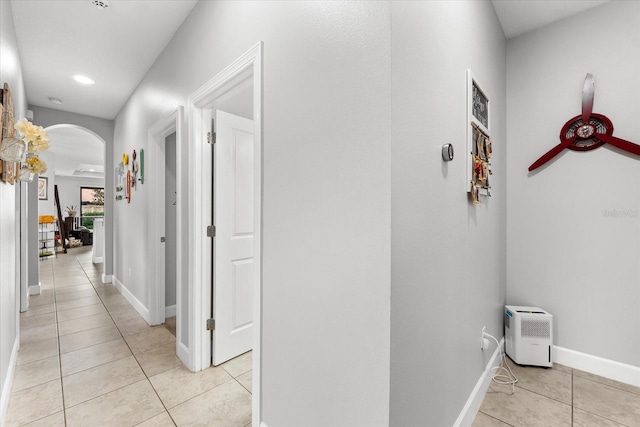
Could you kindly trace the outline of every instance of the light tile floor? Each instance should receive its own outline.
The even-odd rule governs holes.
[[[7,426],[151,426],[195,425],[240,427],[251,426],[251,398],[252,356],[250,351],[218,367],[213,367],[197,373],[189,372],[175,355],[175,323],[170,320],[166,326],[149,327],[114,286],[101,283],[102,265],[92,264],[90,248],[73,248],[54,259],[40,261],[41,294],[30,298],[30,309],[20,315],[21,329],[21,343],[7,416]]]
[[[578,426],[583,427],[640,427],[640,388],[614,381],[585,372],[557,364],[553,368],[529,367],[519,366],[507,358],[507,362],[519,380],[513,394],[510,386],[497,384],[492,382],[472,427],[504,427],[508,426],[521,427],[537,426],[544,427]]]

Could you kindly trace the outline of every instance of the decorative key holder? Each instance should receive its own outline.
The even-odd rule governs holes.
[[[491,159],[493,152],[490,134],[489,98],[486,92],[482,90],[480,85],[474,76],[471,70],[467,70],[467,94],[468,98],[467,111],[467,118],[469,125],[467,132],[467,191],[473,204],[481,205],[481,196],[491,196],[490,177],[492,173],[491,166]]]
[[[481,130],[479,126],[472,122],[471,124],[472,128],[473,142],[472,148],[473,166],[471,185],[471,195],[473,204],[481,204],[479,197],[481,190],[484,190],[486,195],[491,196],[491,189],[489,180],[491,173],[491,165],[490,161],[492,153],[492,148],[491,139]]]

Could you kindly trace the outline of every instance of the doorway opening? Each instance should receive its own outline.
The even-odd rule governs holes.
[[[187,208],[184,198],[187,183],[182,172],[183,131],[184,108],[180,107],[153,125],[148,131],[148,152],[146,157],[148,164],[145,181],[149,186],[149,201],[151,205],[148,221],[148,259],[149,318],[148,322],[153,325],[165,324],[167,318],[175,317],[176,353],[178,357],[188,369],[195,371],[190,354],[191,340],[188,332],[190,327],[189,304],[187,281],[185,277],[187,260],[185,248],[188,230],[184,220]]]
[[[191,356],[196,371],[212,366],[212,357],[217,351],[216,333],[250,333],[253,365],[252,384],[252,416],[254,425],[260,425],[261,338],[262,280],[262,42],[261,41],[189,97],[188,105],[190,122],[188,159],[189,169],[189,245],[189,306],[192,311],[193,327],[189,331],[193,345]],[[214,134],[219,126],[219,111],[247,117],[251,122],[252,140],[230,137],[233,147],[224,154],[226,143]],[[231,240],[239,244],[250,253],[223,265],[219,258],[220,253],[228,250]],[[224,305],[225,295],[231,295],[230,306],[240,302],[244,306],[229,316],[221,314],[217,304]],[[221,207],[223,193],[233,187],[234,194],[225,199],[234,201],[231,215]],[[233,281],[220,280],[219,274],[226,269]],[[232,169],[229,175],[222,172],[221,163],[225,163]],[[227,224],[235,224],[232,231],[221,216],[232,215]],[[239,297],[240,293],[248,294],[249,300]],[[231,329],[220,325],[225,322],[231,323]],[[238,204],[239,198],[243,200],[241,209]]]
[[[176,160],[176,131],[165,138],[165,228],[164,236],[165,258],[164,270],[165,276],[165,326],[171,330],[177,335],[177,318],[176,314],[177,296],[177,191],[176,169],[177,167]],[[181,327],[184,322],[181,321]]]
[[[58,186],[60,194],[60,210],[66,212],[66,217],[59,220],[66,222],[68,218],[72,220],[69,224],[68,231],[74,231],[82,225],[79,219],[68,213],[82,205],[80,187],[93,187],[106,188],[104,174],[106,159],[106,144],[103,138],[88,128],[73,124],[55,124],[45,128],[51,141],[51,148],[39,156],[48,164],[48,171],[42,175],[42,188],[34,189],[33,197],[30,201],[34,208],[29,207],[30,227],[34,227],[35,244],[39,245],[37,229],[39,215],[47,215],[58,216],[54,203],[54,186]],[[39,253],[31,251],[25,259],[29,258],[29,283],[22,286],[22,294],[26,296],[27,292],[32,295],[40,294],[39,271]],[[103,249],[101,244],[99,261],[106,264],[111,262],[111,254]],[[103,197],[103,212],[108,211],[107,207],[111,202]],[[102,274],[103,283],[110,282],[110,278]],[[106,241],[102,245],[109,247]],[[69,233],[65,236],[59,238],[68,238]],[[88,245],[91,240],[84,240]],[[27,308],[23,303],[23,311]],[[94,245],[93,250],[98,249]],[[110,236],[105,237],[110,240]]]

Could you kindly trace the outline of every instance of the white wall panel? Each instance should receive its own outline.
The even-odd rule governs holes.
[[[392,220],[391,367],[391,426],[449,426],[454,424],[493,352],[479,349],[479,339],[483,326],[498,339],[503,335],[502,306],[505,300],[506,172],[506,128],[505,39],[491,3],[476,1],[452,1],[396,2],[392,3],[392,79],[393,83],[391,213]],[[490,134],[493,145],[492,198],[482,198],[482,206],[472,205],[466,192],[466,135],[470,125],[467,121],[467,69],[471,69],[490,99]],[[454,144],[455,159],[444,163],[440,152],[444,143]]]
[[[263,421],[271,426],[384,425],[388,423],[389,380],[390,240],[390,4],[377,2],[220,2],[199,2],[116,118],[114,158],[145,147],[148,128],[180,105],[186,105],[187,97],[260,40],[264,41],[264,67],[263,348],[262,359]],[[145,184],[133,191],[131,203],[119,202],[115,204],[115,274],[141,302],[147,303],[147,273],[145,266],[146,219],[150,202]],[[187,233],[182,223],[178,232]]]
[[[559,142],[558,134],[565,122],[581,113],[581,93],[585,75],[592,72],[595,82],[594,112],[606,115],[613,123],[615,136],[640,144],[640,78],[640,54],[640,2],[611,2],[509,41],[507,53],[508,85],[508,181],[508,302],[512,304],[540,306],[554,315],[554,344],[576,351],[640,367],[640,223],[640,158],[607,146],[585,152],[565,151],[531,175],[527,170],[529,165]]]

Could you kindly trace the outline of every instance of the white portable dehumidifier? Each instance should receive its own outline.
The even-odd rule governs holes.
[[[517,306],[506,305],[505,310],[505,349],[508,356],[516,363],[522,365],[531,365],[547,367],[552,367],[553,323],[553,315],[537,307]]]

